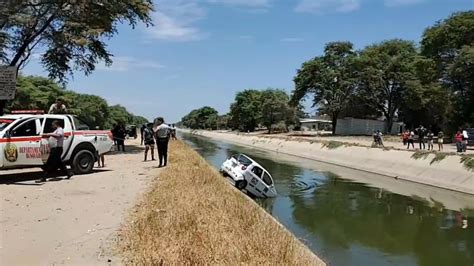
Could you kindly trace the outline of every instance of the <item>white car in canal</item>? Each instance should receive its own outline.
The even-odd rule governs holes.
[[[242,191],[243,190],[252,195],[260,198],[275,197],[277,194],[272,177],[266,169],[249,157],[243,154],[239,154],[231,157],[222,164],[220,171],[223,175],[229,177],[235,187]]]

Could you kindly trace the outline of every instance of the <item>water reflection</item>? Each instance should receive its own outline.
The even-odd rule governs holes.
[[[457,210],[449,210],[439,201],[415,196],[409,197],[393,193],[384,189],[349,180],[331,173],[309,169],[293,164],[277,162],[267,153],[217,142],[195,136],[184,136],[185,140],[192,144],[210,163],[217,167],[230,155],[242,152],[249,154],[271,172],[274,177],[276,187],[279,194],[275,199],[256,200],[265,210],[277,218],[291,231],[300,238],[304,238],[307,245],[331,264],[343,265],[474,265],[474,234],[473,223],[474,211],[469,209]]]

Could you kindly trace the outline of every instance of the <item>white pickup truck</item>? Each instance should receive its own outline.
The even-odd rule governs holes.
[[[5,115],[0,117],[0,170],[7,169],[34,167],[43,167],[49,155],[50,150],[49,143],[49,138],[43,135],[54,131],[52,124],[56,119],[63,126],[65,134],[64,145],[64,151],[62,157],[63,161],[68,165],[70,165],[75,174],[86,174],[92,172],[95,163],[98,159],[98,156],[111,150],[113,143],[111,132],[107,131],[89,130],[88,126],[75,116],[69,115],[55,115],[45,114],[39,115],[16,114],[12,115]]]

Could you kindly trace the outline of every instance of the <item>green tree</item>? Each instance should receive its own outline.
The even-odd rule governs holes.
[[[286,92],[280,89],[266,89],[261,94],[261,103],[262,123],[268,130],[270,134],[277,125],[282,125],[277,128],[280,129],[287,129],[288,124],[294,124],[295,118],[296,113],[295,108],[290,107],[289,102],[290,98]]]
[[[262,92],[258,90],[249,89],[237,93],[234,101],[231,105],[230,110],[231,119],[231,123],[234,129],[238,129],[241,131],[254,131],[260,122],[262,117]]]
[[[150,15],[153,9],[152,0],[137,0],[129,1],[125,0],[109,1],[69,0],[13,0],[0,4],[0,62],[21,69],[28,61],[34,51],[41,51],[41,63],[51,78],[66,81],[68,75],[72,75],[73,70],[81,71],[88,75],[94,71],[96,62],[103,61],[108,65],[112,64],[111,55],[107,50],[105,41],[117,34],[117,25],[127,23],[133,27],[139,22],[143,22],[147,25],[152,24]],[[5,102],[1,101],[0,107],[2,113]]]
[[[445,88],[449,89],[452,106],[452,110],[450,119],[452,122],[451,128],[467,123],[474,124],[474,85],[472,79],[473,73],[474,25],[474,11],[463,12],[455,13],[447,19],[438,22],[433,26],[425,30],[421,43],[422,53],[425,56],[433,59],[437,63],[438,78]]]
[[[347,107],[354,93],[357,86],[357,79],[355,67],[355,62],[357,55],[353,48],[353,44],[349,42],[331,42],[326,45],[323,56],[317,57],[304,63],[294,79],[295,85],[295,89],[292,95],[292,103],[297,104],[305,97],[309,94],[314,95],[313,102],[313,106],[318,106],[321,112],[328,114],[332,117],[333,135],[335,132],[339,116]]]
[[[218,119],[218,112],[214,108],[207,106],[201,108],[193,110],[188,114],[182,118],[181,123],[185,126],[192,129],[217,129]]]
[[[399,109],[404,103],[404,95],[414,92],[419,88],[420,84],[417,79],[414,68],[415,60],[418,54],[413,42],[396,39],[382,42],[383,43],[368,46],[361,52],[358,67],[360,73],[359,88],[359,92],[368,104],[374,107],[385,116],[386,122],[386,133],[391,131],[394,119]]]

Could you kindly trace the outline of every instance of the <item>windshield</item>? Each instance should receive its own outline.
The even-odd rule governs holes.
[[[8,126],[16,120],[14,119],[0,118],[0,131],[2,131]]]

